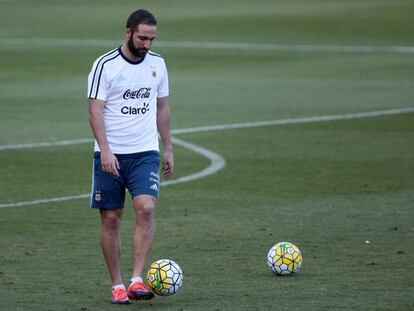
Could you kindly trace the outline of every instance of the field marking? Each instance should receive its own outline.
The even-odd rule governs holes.
[[[296,118],[282,119],[241,123],[225,124],[219,125],[205,126],[171,130],[172,135],[196,133],[198,132],[217,131],[231,129],[249,128],[267,126],[302,124],[311,123],[326,122],[340,120],[344,120],[375,117],[409,113],[414,112],[414,107],[406,107],[402,108],[399,108],[375,111],[361,112],[342,114],[334,115],[316,116]],[[64,146],[89,143],[93,142],[93,139],[83,138],[82,139],[66,140],[54,142],[45,142],[21,144],[10,144],[0,145],[0,151],[6,150],[25,149],[47,147]]]
[[[4,145],[0,145],[0,151],[5,150],[26,149],[36,148],[47,147],[63,146],[79,144],[84,144],[93,142],[93,140],[89,138],[84,138],[86,139],[65,140],[53,142],[42,142],[36,143],[16,144]]]
[[[207,149],[185,141],[172,137],[173,144],[181,146],[194,152],[200,154],[210,160],[210,165],[206,168],[198,172],[172,180],[169,180],[161,182],[161,186],[165,186],[192,181],[198,179],[211,175],[224,168],[226,164],[226,162],[224,158],[218,154],[212,151]],[[60,202],[79,199],[90,198],[90,193],[86,193],[84,194],[52,198],[48,199],[43,199],[28,201],[24,201],[12,203],[0,204],[0,208],[17,207],[30,205],[45,204],[56,202]],[[42,145],[43,148],[46,145]]]
[[[249,128],[269,126],[314,123],[362,118],[366,118],[383,116],[399,114],[410,113],[414,112],[414,107],[408,107],[406,108],[401,108],[368,112],[350,113],[339,115],[330,115],[288,119],[240,123],[200,127],[172,130],[171,134],[181,134],[232,129]],[[161,182],[161,185],[166,186],[196,180],[215,173],[224,168],[226,163],[224,158],[210,150],[182,140],[172,137],[173,143],[193,151],[207,157],[210,161],[210,166],[199,172],[178,178],[175,180]],[[4,150],[30,148],[71,145],[76,144],[91,143],[92,139],[81,139],[77,140],[69,140],[57,142],[5,145],[0,145],[0,150]],[[59,202],[78,199],[88,198],[91,194],[87,193],[78,195],[28,201],[17,202],[13,203],[0,204],[0,208],[15,207],[56,202]]]
[[[190,150],[203,156],[210,160],[210,165],[203,170],[193,174],[177,178],[177,179],[161,182],[161,185],[166,186],[181,183],[187,182],[202,178],[211,175],[224,168],[226,164],[225,159],[220,155],[212,151],[200,146],[175,138],[177,137],[172,137],[172,141],[174,145],[178,145],[185,148]]]
[[[316,123],[333,121],[375,117],[399,114],[411,113],[414,112],[414,107],[408,107],[404,108],[400,108],[376,111],[363,112],[334,115],[316,116],[297,118],[251,122],[243,123],[238,123],[221,125],[217,125],[180,129],[174,130],[174,134],[181,134],[212,131],[217,131],[231,129],[235,129],[259,127],[265,126],[288,125],[297,124]]]
[[[283,44],[261,43],[225,42],[208,42],[186,41],[173,42],[169,41],[155,41],[154,47],[168,48],[205,49],[238,50],[270,51],[281,52],[317,52],[340,53],[387,53],[410,54],[414,54],[414,46],[374,46],[352,45],[323,45],[301,44]],[[10,46],[20,46],[33,48],[38,47],[48,47],[52,46],[57,47],[112,47],[123,44],[121,40],[92,39],[51,38],[0,38],[0,46],[7,48]]]
[[[69,196],[59,197],[47,199],[41,199],[29,201],[24,201],[12,203],[0,204],[0,208],[18,207],[23,206],[31,205],[46,204],[56,202],[60,202],[72,200],[88,198],[90,197],[90,193],[86,193],[88,194],[84,194]]]

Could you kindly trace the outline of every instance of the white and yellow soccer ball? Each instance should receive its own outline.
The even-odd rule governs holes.
[[[147,272],[146,281],[149,287],[152,291],[158,295],[163,296],[169,296],[175,294],[182,285],[183,281],[183,273],[179,265],[173,261],[168,259],[160,259],[151,264]]]
[[[298,273],[301,268],[302,264],[302,255],[298,247],[293,244],[289,242],[279,242],[270,249],[267,255],[267,264],[271,270],[277,274],[282,275],[290,275]]]

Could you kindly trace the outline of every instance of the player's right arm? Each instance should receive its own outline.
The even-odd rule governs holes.
[[[105,125],[103,115],[103,111],[105,103],[103,100],[88,98],[89,108],[89,120],[92,131],[101,151],[101,162],[102,168],[104,172],[109,173],[115,176],[119,176],[119,164],[117,159],[110,149],[107,139],[105,129]]]

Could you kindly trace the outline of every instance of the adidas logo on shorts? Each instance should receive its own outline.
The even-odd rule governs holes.
[[[154,184],[149,188],[156,191],[158,191],[158,185],[157,184]]]

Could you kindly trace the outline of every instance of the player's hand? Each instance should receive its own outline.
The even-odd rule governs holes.
[[[119,176],[119,169],[120,169],[118,160],[112,152],[101,152],[101,162],[102,170],[105,172],[115,176]]]
[[[174,166],[173,153],[172,149],[171,151],[167,150],[169,151],[164,151],[164,154],[162,164],[162,174],[163,178],[167,179],[171,178],[174,172]]]

